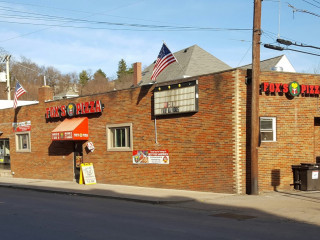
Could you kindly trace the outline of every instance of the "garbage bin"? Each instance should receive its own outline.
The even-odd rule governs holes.
[[[294,188],[298,190],[307,191],[309,191],[320,190],[320,178],[319,174],[320,168],[320,164],[316,163],[302,163],[299,165],[292,165],[292,169],[294,177]]]
[[[300,176],[301,165],[292,165],[293,177],[294,180],[293,181],[294,189],[299,190],[300,190],[301,185],[301,181]]]
[[[301,163],[300,174],[301,185],[300,186],[300,190],[305,191],[320,190],[319,168],[319,164],[315,163]]]

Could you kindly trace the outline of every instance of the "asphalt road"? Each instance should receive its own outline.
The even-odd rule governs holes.
[[[316,226],[284,219],[264,218],[252,216],[225,214],[218,214],[208,211],[195,210],[172,206],[154,205],[127,201],[59,194],[14,189],[0,188],[0,239],[9,240],[13,239],[26,240],[63,240],[128,239],[190,239],[194,240],[203,239],[273,239],[309,239],[320,239],[320,228]]]

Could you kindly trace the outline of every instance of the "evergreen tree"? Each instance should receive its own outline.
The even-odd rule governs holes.
[[[97,78],[95,77],[100,76],[104,78],[107,78],[106,74],[100,69],[98,69],[94,74],[94,78]]]
[[[82,87],[86,85],[88,82],[90,78],[88,72],[84,70],[79,74],[79,83]]]
[[[117,73],[118,79],[122,77],[122,76],[126,74],[127,70],[127,65],[124,59],[121,59],[118,64],[118,69]]]

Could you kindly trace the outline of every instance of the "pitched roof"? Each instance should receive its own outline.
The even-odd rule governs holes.
[[[156,82],[165,82],[171,80],[187,77],[190,77],[205,74],[227,70],[232,68],[230,66],[220,60],[196,45],[192,46],[174,53],[174,55],[179,63],[175,62],[170,65],[164,70],[160,74],[157,78]],[[147,84],[151,82],[151,77],[155,62],[142,71],[142,80],[140,84],[141,85]]]
[[[264,60],[260,62],[260,70],[263,71],[273,71],[277,70],[277,67],[282,67],[282,70],[280,71],[286,71],[290,72],[295,71],[291,64],[285,55],[281,55],[276,57]],[[252,69],[252,64],[248,64],[240,67],[238,68],[247,69]]]

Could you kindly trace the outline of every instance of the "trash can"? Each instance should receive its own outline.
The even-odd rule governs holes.
[[[301,163],[300,175],[301,185],[300,190],[305,191],[307,191],[320,190],[319,168],[319,164],[313,163]]]
[[[292,165],[293,177],[293,181],[294,189],[299,190],[300,190],[301,184],[300,173],[301,165]]]
[[[292,165],[292,169],[294,177],[294,188],[298,190],[305,191],[311,191],[320,190],[320,177],[319,179],[320,164],[316,163],[302,163],[299,165]]]

